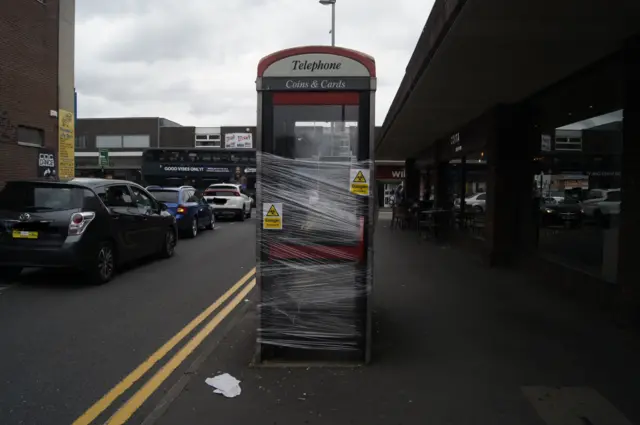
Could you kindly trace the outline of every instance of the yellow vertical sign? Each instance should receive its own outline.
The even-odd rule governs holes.
[[[69,179],[75,177],[75,122],[74,113],[60,108],[59,113],[58,140],[58,174],[61,179]]]
[[[282,203],[263,203],[263,229],[282,230],[283,226],[283,216]]]
[[[350,192],[356,195],[365,196],[369,196],[369,181],[370,173],[368,169],[350,169]]]

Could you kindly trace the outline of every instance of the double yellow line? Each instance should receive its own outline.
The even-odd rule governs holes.
[[[157,363],[164,357],[197,327],[203,322],[241,288],[243,289],[195,335],[157,372],[125,403],[108,419],[105,425],[123,425],[135,412],[186,359],[205,339],[245,298],[255,286],[256,282],[254,277],[256,269],[254,267],[225,293],[162,346],[92,406],[81,416],[73,422],[73,425],[89,425],[126,391],[139,380]],[[247,285],[242,288],[248,280]]]

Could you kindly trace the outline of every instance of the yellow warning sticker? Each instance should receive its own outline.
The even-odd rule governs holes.
[[[282,230],[283,226],[283,218],[282,203],[263,203],[263,229],[278,230]]]
[[[350,169],[350,192],[357,195],[364,196],[369,196],[369,189],[370,171],[367,169]]]

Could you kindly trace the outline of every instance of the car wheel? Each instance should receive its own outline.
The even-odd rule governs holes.
[[[239,221],[244,221],[246,217],[246,213],[244,209],[244,207],[240,213],[239,213],[237,218],[238,218]]]
[[[473,211],[476,213],[480,214],[483,213],[483,208],[480,206],[477,205],[473,207]]]
[[[102,242],[100,245],[95,255],[94,262],[91,268],[87,272],[90,282],[97,285],[103,284],[109,282],[113,277],[115,273],[115,254],[113,246],[110,242]]]
[[[176,242],[176,236],[172,228],[166,229],[164,241],[160,253],[160,258],[165,258],[163,259],[169,258],[173,256],[175,252]]]
[[[23,267],[6,266],[4,267],[0,267],[0,282],[8,283],[18,278],[22,271]]]
[[[248,219],[252,218],[251,217],[251,207],[249,207],[248,211],[246,211],[245,217]]]
[[[199,228],[197,219],[198,218],[194,217],[192,219],[190,228],[187,235],[190,238],[194,238],[197,236]]]
[[[211,230],[213,230],[215,227],[215,215],[212,213],[209,219],[209,222],[207,226],[206,225],[206,229]]]

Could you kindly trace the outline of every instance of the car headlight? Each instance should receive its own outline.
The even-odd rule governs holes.
[[[546,211],[545,212],[550,214],[553,213],[553,210],[548,208],[544,210]]]

